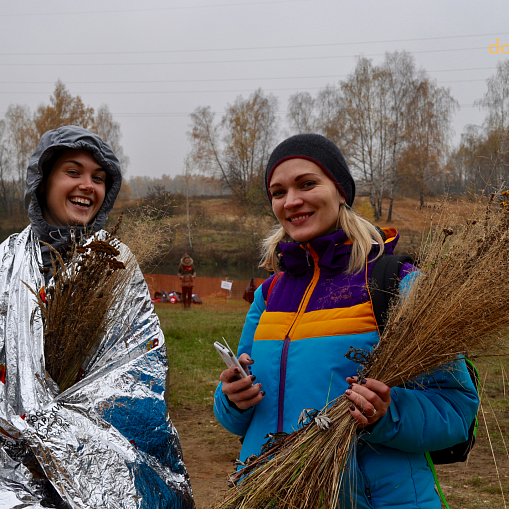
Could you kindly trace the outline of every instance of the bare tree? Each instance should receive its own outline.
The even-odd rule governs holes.
[[[344,141],[344,106],[340,89],[332,85],[327,85],[324,90],[319,91],[315,99],[307,92],[299,92],[289,97],[287,118],[291,131],[296,134],[307,133],[317,133],[321,134],[329,139],[345,150]]]
[[[497,70],[495,74],[487,80],[487,91],[482,99],[475,101],[475,104],[483,108],[487,111],[487,116],[485,120],[485,125],[488,130],[497,129],[505,129],[509,128],[509,59],[504,62],[498,62],[497,66]]]
[[[414,84],[415,80],[419,79],[416,75],[414,58],[408,53],[404,51],[400,52],[396,51],[392,53],[386,53],[382,68],[384,72],[388,94],[389,105],[388,114],[390,118],[390,165],[388,169],[389,201],[389,205],[387,219],[388,222],[392,221],[393,204],[397,183],[398,172],[397,172],[400,155],[404,149],[404,144],[406,140],[405,117],[408,103],[412,100],[412,94],[415,89]]]
[[[449,173],[457,189],[471,189],[475,192],[485,192],[490,193],[509,182],[509,60],[498,63],[496,73],[487,80],[487,89],[483,98],[474,102],[486,111],[486,116],[482,126],[469,125],[465,128],[459,145],[449,158],[448,167]]]
[[[199,107],[190,115],[191,121],[191,130],[188,134],[192,144],[191,159],[198,169],[205,173],[210,173],[221,181],[224,187],[231,189],[231,186],[225,163],[222,156],[222,152],[220,126],[214,123],[215,114],[211,110],[209,106],[205,107]]]
[[[297,92],[289,97],[288,103],[287,118],[292,133],[299,134],[311,133],[315,132],[316,119],[315,106],[315,101],[309,92]]]
[[[382,212],[382,202],[387,182],[387,170],[390,153],[390,127],[388,90],[386,72],[382,69],[373,65],[370,59],[359,58],[354,72],[341,85],[344,100],[345,136],[346,156],[353,170],[358,174],[361,181],[368,187],[373,208],[375,220],[379,220]]]
[[[246,100],[240,95],[233,104],[227,106],[226,111],[219,124],[214,124],[214,116],[209,107],[199,107],[191,115],[191,130],[189,134],[192,145],[190,156],[196,167],[217,177],[239,202],[253,204],[263,203],[259,196],[264,190],[263,176],[270,153],[275,144],[278,129],[277,116],[277,99],[271,95],[265,95],[259,88]]]
[[[121,141],[122,137],[120,124],[114,120],[108,106],[104,104],[99,107],[93,121],[93,123],[90,128],[91,131],[96,133],[105,141],[109,144],[118,158],[121,164],[122,172],[125,173],[130,162],[129,156],[125,155]]]
[[[9,211],[9,203],[8,196],[11,185],[11,169],[7,145],[7,141],[5,137],[6,133],[6,123],[4,120],[0,120],[0,200],[2,212],[7,215]]]
[[[344,101],[341,93],[341,89],[331,85],[327,85],[324,89],[319,92],[315,101],[316,107],[316,119],[315,123],[317,132],[321,134],[335,143],[346,153],[347,149],[345,142],[345,122]]]
[[[453,114],[459,106],[457,102],[451,95],[448,89],[439,86],[432,80],[426,78],[415,83],[415,89],[406,111],[406,118],[407,140],[405,153],[401,156],[401,165],[412,186],[418,188],[421,206],[424,206],[424,196],[431,181],[439,177],[443,168],[447,154],[449,140],[452,133],[451,123]]]
[[[191,174],[192,170],[191,169],[190,158],[186,157],[184,164],[184,175],[183,175],[185,182],[186,209],[186,211],[189,246],[191,254],[193,254],[193,249],[191,231],[190,208],[189,209],[190,187]]]
[[[468,125],[461,137],[461,142],[454,152],[450,156],[447,165],[449,181],[457,192],[471,190],[476,193],[482,192],[490,194],[509,182],[509,150],[505,147],[509,147],[509,129],[494,129],[490,130],[478,126]]]
[[[8,152],[13,166],[15,176],[13,190],[13,199],[17,206],[18,212],[24,211],[23,202],[23,194],[26,177],[26,169],[31,155],[37,146],[38,138],[32,118],[30,110],[28,106],[18,105],[10,105],[7,110],[5,118],[6,119]]]

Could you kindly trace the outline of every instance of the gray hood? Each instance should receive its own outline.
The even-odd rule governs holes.
[[[64,126],[54,130],[47,131],[41,138],[38,146],[31,158],[27,170],[27,176],[25,190],[25,204],[32,227],[39,238],[47,242],[57,241],[57,245],[70,239],[70,226],[57,227],[49,224],[44,220],[40,204],[37,198],[37,190],[43,179],[43,164],[50,159],[55,152],[69,148],[90,151],[96,160],[111,178],[111,185],[108,185],[104,201],[98,212],[92,227],[96,232],[103,227],[113,206],[121,187],[122,180],[120,163],[110,146],[97,135],[81,127],[75,126]]]

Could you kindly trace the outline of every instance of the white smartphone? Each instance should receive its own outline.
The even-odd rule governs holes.
[[[238,360],[223,336],[224,346],[222,343],[215,341],[214,346],[221,357],[227,366],[230,367],[234,366],[239,368],[241,379],[248,376]]]

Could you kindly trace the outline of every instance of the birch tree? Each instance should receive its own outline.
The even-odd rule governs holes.
[[[369,191],[370,201],[374,212],[375,220],[379,220],[382,213],[382,202],[387,183],[387,170],[390,153],[390,133],[389,102],[386,72],[379,67],[373,65],[370,59],[359,58],[355,70],[341,85],[343,95],[344,107],[346,156],[353,170],[358,176],[360,181],[366,185]]]
[[[440,177],[448,151],[449,141],[452,131],[451,123],[453,114],[459,106],[457,102],[451,95],[448,89],[439,86],[427,77],[415,83],[412,99],[408,104],[406,114],[406,149],[402,157],[402,167],[412,186],[417,188],[421,206],[424,206],[424,197],[430,183]]]
[[[278,126],[277,117],[277,99],[271,95],[266,95],[259,89],[246,99],[239,95],[233,104],[229,104],[220,122],[216,123],[214,114],[209,107],[199,107],[191,115],[191,129],[188,134],[192,145],[190,156],[193,163],[197,168],[218,178],[239,202],[253,204],[263,203],[261,196],[264,192],[264,172],[271,152],[277,141]]]
[[[314,133],[316,129],[316,122],[315,101],[309,92],[297,92],[289,97],[287,115],[286,117],[292,134],[299,134]]]
[[[109,144],[121,163],[122,173],[125,173],[130,162],[129,156],[125,155],[123,147],[121,143],[122,136],[120,124],[112,118],[113,116],[109,109],[108,105],[104,104],[99,107],[91,125],[90,130],[96,133],[105,141]]]
[[[16,212],[24,212],[23,198],[24,188],[26,177],[26,171],[29,160],[38,143],[38,138],[29,107],[22,105],[10,105],[7,110],[5,118],[6,122],[7,136],[7,149],[12,167],[13,184],[12,188],[13,192],[12,200]]]
[[[406,139],[405,116],[408,110],[408,104],[412,99],[412,95],[415,89],[414,84],[416,79],[420,79],[416,75],[414,59],[408,52],[386,53],[382,68],[384,73],[389,103],[388,113],[390,120],[389,126],[390,146],[390,164],[387,173],[389,191],[389,204],[387,218],[388,222],[392,221],[393,203],[398,181],[398,172],[399,160],[404,149]]]
[[[498,62],[496,73],[487,80],[487,91],[482,99],[475,101],[475,104],[486,110],[487,114],[485,121],[485,125],[488,130],[499,129],[509,129],[509,60],[502,62]]]

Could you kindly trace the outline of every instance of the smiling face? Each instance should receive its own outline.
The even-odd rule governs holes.
[[[340,203],[344,202],[334,182],[323,171],[318,165],[308,160],[296,158],[284,161],[274,170],[269,186],[269,190],[272,196],[272,207],[276,217],[288,235],[297,242],[306,242],[314,238],[331,233],[336,229]]]
[[[45,197],[43,209],[43,218],[50,224],[55,226],[78,225],[87,225],[94,219],[104,200],[106,192],[106,173],[95,160],[91,152],[84,150],[66,149],[55,162],[47,178],[41,185],[41,191]]]

